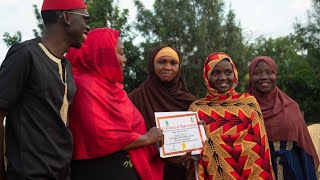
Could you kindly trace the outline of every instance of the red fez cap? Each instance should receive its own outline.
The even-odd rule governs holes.
[[[42,8],[41,11],[50,10],[64,10],[81,9],[86,9],[87,7],[83,0],[43,0]]]

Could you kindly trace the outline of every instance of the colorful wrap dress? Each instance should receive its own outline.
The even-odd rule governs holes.
[[[201,156],[198,169],[198,176],[200,180],[209,179],[269,179],[273,179],[270,152],[262,115],[259,105],[254,97],[247,93],[239,94],[234,89],[238,82],[238,74],[235,66],[230,57],[223,53],[212,53],[206,60],[204,68],[204,73],[205,83],[208,89],[207,96],[192,103],[189,109],[198,113],[200,120],[206,121],[205,129],[207,138]],[[234,82],[232,88],[225,93],[221,93],[210,86],[209,82],[209,78],[213,69],[216,64],[225,59],[229,60],[233,66],[234,76]]]

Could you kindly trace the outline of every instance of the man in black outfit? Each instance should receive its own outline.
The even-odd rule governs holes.
[[[8,52],[0,68],[0,180],[6,179],[11,180],[40,179],[54,179],[65,180],[70,179],[70,169],[69,167],[72,156],[72,137],[68,127],[68,118],[67,120],[68,109],[76,89],[71,72],[71,65],[64,55],[71,47],[80,48],[89,30],[87,22],[89,17],[86,5],[82,0],[44,0],[42,7],[41,13],[45,26],[43,37],[26,41],[12,46]],[[6,146],[7,169],[4,168],[4,136],[5,138]],[[5,130],[5,136],[3,123],[4,117],[6,117]]]

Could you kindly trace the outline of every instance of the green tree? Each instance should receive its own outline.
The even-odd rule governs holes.
[[[243,42],[242,31],[235,21],[235,16],[233,11],[229,11],[226,17],[224,13],[224,2],[221,0],[155,0],[152,11],[145,8],[139,0],[135,0],[135,4],[137,8],[136,28],[144,39],[140,46],[143,52],[143,61],[145,61],[155,46],[162,44],[171,44],[178,48],[182,56],[183,73],[189,78],[186,82],[188,88],[195,96],[200,97],[206,93],[206,89],[204,85],[202,73],[204,60],[209,54],[215,51],[223,51],[230,54],[231,58],[244,60],[245,55],[239,55],[239,48],[245,54]],[[242,65],[246,63],[238,63]],[[144,66],[147,66],[146,61]]]
[[[33,29],[34,35],[36,37],[40,37],[42,34],[45,26],[42,19],[41,14],[37,6],[38,5],[33,5],[35,17],[37,21],[37,28],[39,29]]]
[[[238,92],[243,92],[247,91],[248,87],[248,64],[250,59],[251,53],[251,49],[247,46],[248,42],[245,42],[245,38],[243,37],[241,25],[236,23],[235,18],[236,16],[232,9],[230,10],[227,15],[226,19],[225,24],[223,27],[223,40],[224,46],[222,51],[226,52],[233,60],[236,65],[239,75],[239,83],[237,87]]]
[[[309,86],[313,85],[312,91],[309,95],[305,89],[300,89],[299,94],[303,94],[306,99],[304,102],[309,108],[307,113],[306,111],[306,115],[309,121],[315,122],[320,115],[319,106],[320,108],[320,96],[319,98],[320,90],[320,84],[319,86],[320,78],[320,0],[313,0],[313,5],[311,9],[308,14],[308,20],[307,24],[295,23],[295,33],[298,44],[299,43],[301,51],[305,54],[305,60],[309,65],[310,67],[309,71],[313,72],[312,82],[314,82]]]
[[[6,43],[7,47],[10,47],[15,44],[21,42],[21,33],[22,32],[18,31],[13,35],[12,36],[7,32],[6,31],[3,35],[3,41]]]
[[[128,22],[129,11],[126,9],[121,10],[113,0],[88,0],[87,3],[90,16],[90,24],[89,24],[91,28],[104,27],[109,27],[121,31],[121,39],[123,40],[125,48],[125,55],[127,60],[126,67],[124,74],[124,78],[125,78],[124,82],[125,88],[127,92],[131,92],[134,88],[141,84],[146,76],[144,71],[139,69],[140,68],[139,63],[140,57],[141,55],[139,49],[135,46],[134,46],[133,42],[135,35],[132,30],[131,26]]]
[[[22,32],[18,31],[13,35],[12,36],[7,32],[6,31],[3,35],[3,41],[6,43],[7,47],[10,47],[15,44],[21,42],[22,38],[21,33]],[[42,20],[41,15],[39,11],[37,6],[33,4],[34,12],[37,22],[37,26],[39,30],[35,29],[33,29],[34,35],[35,37],[39,37],[41,35],[44,28],[44,25]],[[40,29],[40,33],[39,31]]]
[[[320,0],[313,0],[313,5],[311,10],[309,11],[308,16],[308,23],[306,24],[296,23],[295,26],[295,34],[301,49],[306,55],[306,58],[309,64],[314,67],[314,69],[318,75],[317,77],[319,81],[320,69]]]
[[[278,71],[278,78],[277,83],[278,87],[293,99],[299,104],[300,108],[305,114],[305,119],[308,123],[313,121],[313,116],[319,106],[319,101],[315,101],[314,99],[318,99],[318,93],[319,81],[316,77],[318,76],[315,70],[308,61],[307,56],[303,52],[300,46],[299,37],[292,35],[287,36],[274,39],[272,38],[259,37],[252,45],[253,54],[252,52],[253,57],[263,55],[268,56],[275,60],[277,65]]]

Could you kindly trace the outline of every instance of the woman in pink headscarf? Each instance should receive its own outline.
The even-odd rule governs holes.
[[[98,28],[89,32],[88,36],[81,49],[70,49],[67,56],[72,65],[75,82],[77,89],[69,115],[70,123],[70,128],[73,134],[74,148],[73,160],[71,164],[71,179],[86,179],[100,180],[104,179],[157,180],[161,180],[163,176],[162,174],[163,164],[157,153],[154,144],[163,144],[163,135],[161,130],[154,127],[147,132],[145,124],[142,116],[132,103],[123,89],[123,79],[122,68],[125,62],[123,49],[123,45],[119,38],[119,32],[109,28]]]
[[[300,180],[316,180],[316,175],[315,170],[318,166],[319,162],[316,152],[306,125],[300,110],[298,104],[278,88],[276,84],[277,76],[277,70],[275,62],[269,57],[264,56],[260,56],[253,59],[250,64],[250,88],[249,93],[253,95],[257,100],[261,108],[269,141],[273,168],[277,179]]]

